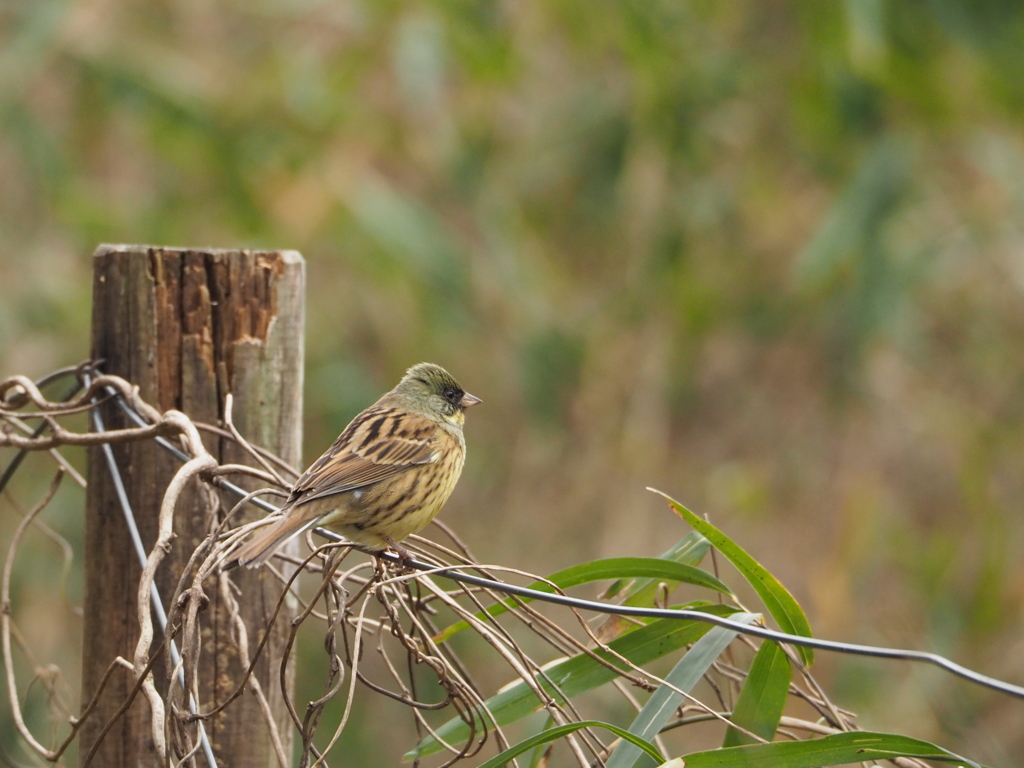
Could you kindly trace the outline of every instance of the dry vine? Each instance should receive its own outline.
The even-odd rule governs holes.
[[[300,628],[317,621],[330,661],[321,696],[301,706],[284,695],[301,745],[300,766],[325,766],[363,690],[389,697],[406,708],[420,735],[437,735],[434,711],[443,710],[445,721],[455,714],[471,727],[468,740],[447,745],[443,766],[476,761],[489,738],[504,750],[513,740],[486,712],[488,695],[448,642],[437,640],[443,627],[460,620],[493,652],[491,658],[507,666],[511,677],[527,684],[554,725],[586,720],[573,697],[561,691],[544,666],[552,656],[587,655],[617,675],[616,688],[629,705],[639,709],[638,691],[673,685],[614,651],[604,628],[596,630],[573,608],[555,620],[529,603],[489,587],[441,584],[436,576],[465,570],[494,580],[497,573],[534,582],[538,577],[505,568],[479,565],[451,532],[441,526],[452,542],[451,548],[417,538],[415,551],[438,567],[412,572],[385,559],[356,559],[349,544],[318,545],[305,560],[270,565],[281,586],[279,609],[286,599],[300,600],[301,608],[290,629],[286,660],[293,653]],[[15,647],[45,685],[48,662],[37,660],[19,638],[10,582],[25,531],[32,525],[47,533],[43,516],[63,477],[70,475],[85,486],[59,451],[64,448],[163,438],[179,447],[186,459],[166,489],[159,513],[159,539],[150,546],[138,586],[137,615],[140,640],[131,656],[111,659],[100,690],[113,675],[129,675],[134,685],[121,714],[140,693],[150,705],[152,741],[163,765],[215,766],[202,724],[231,706],[247,687],[259,698],[280,764],[292,765],[259,681],[251,674],[270,633],[263,627],[246,627],[234,610],[231,624],[237,651],[249,668],[239,688],[209,711],[199,711],[202,611],[214,593],[231,607],[239,598],[231,573],[220,566],[257,523],[232,529],[217,524],[193,554],[173,594],[166,596],[166,632],[153,625],[152,589],[175,530],[175,511],[182,490],[189,484],[224,485],[225,475],[246,474],[272,489],[240,497],[239,506],[286,486],[290,468],[246,443],[228,419],[224,426],[198,425],[177,410],[160,413],[139,398],[137,388],[117,376],[95,375],[88,365],[55,373],[50,379],[77,381],[81,391],[65,400],[48,400],[39,384],[19,375],[0,382],[0,445],[15,453],[0,481],[1,492],[26,451],[49,452],[56,466],[50,487],[18,524],[4,561],[0,631],[7,692],[17,730],[28,750],[43,760],[58,762],[92,714],[100,689],[80,712],[66,719],[70,732],[49,746],[27,726],[15,670]],[[663,732],[705,720],[727,720],[746,672],[728,656],[720,657],[707,677],[713,693],[703,701],[677,688],[685,702]],[[781,733],[830,733],[855,729],[850,714],[834,705],[791,653],[801,677],[790,689],[813,713],[813,719],[784,718]],[[143,425],[133,428],[92,432],[70,429],[61,422],[114,397],[140,417]],[[574,762],[581,766],[602,765],[614,746],[606,731],[586,727],[565,737]],[[213,431],[244,446],[253,464],[222,466],[203,446],[201,431]],[[366,653],[377,652],[390,680],[373,680],[364,668]],[[428,669],[441,695],[427,699],[418,689],[416,669]],[[327,706],[341,707],[340,725],[329,734],[318,733]],[[510,608],[498,618],[485,611],[501,602]],[[311,593],[297,588],[300,575],[314,583]],[[901,766],[922,765],[916,761],[899,758]],[[283,664],[275,685],[284,685]]]

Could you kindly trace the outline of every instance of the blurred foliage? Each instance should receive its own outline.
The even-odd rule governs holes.
[[[793,587],[823,636],[934,648],[994,674],[1024,680],[1019,628],[1024,590],[1024,430],[1024,8],[1009,0],[791,1],[763,4],[664,1],[514,3],[461,0],[225,3],[42,0],[0,3],[0,360],[4,373],[39,374],[86,356],[91,252],[100,241],[299,249],[309,261],[307,456],[317,455],[345,422],[421,358],[441,362],[486,403],[470,417],[468,471],[444,515],[483,558],[546,573],[595,556],[654,554],[679,537],[679,523],[642,490],[656,484],[714,518],[743,520],[746,545]],[[1024,712],[1008,701],[960,694],[960,683],[903,672],[878,678],[836,674],[869,727],[913,733],[994,763],[1024,750]]]

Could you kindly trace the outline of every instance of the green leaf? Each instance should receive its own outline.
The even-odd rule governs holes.
[[[765,640],[756,654],[733,711],[732,721],[738,725],[766,740],[771,740],[774,736],[787,700],[792,671],[788,657],[776,643]],[[723,746],[729,747],[753,742],[752,738],[731,727],[727,731]]]
[[[598,727],[606,729],[634,745],[659,763],[663,763],[665,759],[653,745],[617,726],[604,722],[591,720],[572,723],[548,729],[509,748],[493,758],[480,765],[479,768],[500,768],[516,757],[535,747],[554,741],[583,728]]]
[[[656,559],[670,561],[695,567],[699,565],[704,556],[710,548],[710,542],[696,531],[691,531]],[[628,604],[636,604],[629,601],[651,582],[647,579],[636,580],[621,578],[612,583],[602,595],[606,600],[620,595],[625,591],[624,597]]]
[[[808,620],[797,602],[779,581],[744,550],[713,525],[699,517],[681,504],[662,492],[652,488],[647,488],[666,499],[678,514],[682,517],[696,530],[706,537],[723,555],[729,559],[756,591],[770,614],[784,632],[807,637],[812,636]],[[813,650],[805,647],[796,647],[806,666],[813,663]]]
[[[673,716],[684,697],[679,691],[688,692],[697,684],[712,664],[738,634],[737,630],[715,627],[696,643],[683,657],[665,678],[667,685],[662,685],[654,692],[630,726],[629,731],[643,740],[650,740],[656,737],[665,723]],[[607,761],[607,768],[632,768],[641,756],[640,751],[632,744],[620,743]],[[742,613],[732,617],[733,622],[748,624],[759,618],[757,614]],[[646,765],[650,762],[644,760],[641,764]]]
[[[739,746],[694,753],[683,757],[686,768],[813,768],[903,757],[910,757],[963,764],[975,768],[983,768],[979,764],[927,742],[900,735],[868,732],[851,732],[836,734],[813,740]]]
[[[676,619],[662,619],[637,629],[609,643],[612,653],[597,648],[593,652],[613,667],[624,671],[628,668],[615,655],[620,655],[639,667],[698,640],[710,630],[710,625],[701,622]],[[584,653],[546,665],[544,677],[537,677],[538,682],[550,696],[561,703],[607,683],[616,677],[618,673]],[[485,702],[489,716],[478,708],[472,713],[478,718],[486,718],[490,724],[505,725],[533,713],[541,705],[532,689],[519,679]],[[460,716],[451,719],[436,730],[437,736],[449,744],[462,743],[471,737],[470,729]],[[439,752],[443,747],[431,736],[427,736],[404,759],[410,760]],[[737,612],[730,607],[717,605],[699,609],[709,614],[727,616]]]
[[[557,590],[546,582],[551,581],[561,589],[565,589],[585,583],[607,579],[640,577],[662,581],[682,582],[704,587],[725,594],[732,594],[728,586],[707,572],[692,566],[657,558],[622,557],[597,560],[574,566],[554,573],[545,581],[537,581],[529,585],[530,589],[551,594]],[[435,642],[442,642],[458,632],[470,627],[467,621],[459,621],[442,630],[435,638]],[[493,616],[499,615],[516,606],[516,601],[510,598],[487,608],[486,615]],[[486,612],[477,612],[477,618],[483,618]],[[526,603],[531,598],[518,598]]]
[[[603,594],[604,600],[620,596],[622,605],[649,607],[654,605],[662,585],[667,580],[660,578],[638,578],[634,579],[619,579],[612,583]],[[697,567],[710,547],[710,542],[696,531],[690,531],[657,559]],[[607,642],[622,634],[635,628],[635,623],[620,615],[610,615],[594,632],[600,641]]]
[[[532,754],[529,759],[529,768],[539,768],[545,757],[546,750],[543,743],[536,745]],[[542,726],[537,732],[538,734],[556,727],[556,721],[552,715],[548,714],[547,718],[543,718],[544,722]]]

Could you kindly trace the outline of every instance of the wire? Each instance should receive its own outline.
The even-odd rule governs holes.
[[[116,391],[108,388],[107,391],[112,394],[124,413],[138,426],[143,427],[150,426],[134,409],[130,407]],[[250,492],[222,477],[215,477],[210,479],[211,483],[241,498],[247,496]],[[189,456],[164,437],[155,437],[155,442],[184,463],[190,460]],[[249,498],[249,503],[269,513],[279,511],[280,508],[259,497]]]
[[[120,505],[126,521],[131,539],[142,569],[146,568],[147,556],[127,493],[110,444],[105,442],[101,446]],[[176,678],[182,690],[188,694],[188,707],[191,714],[198,714],[198,708],[194,697],[187,687],[183,670],[180,665],[181,658],[175,641],[171,638],[169,645],[173,665],[178,671]],[[152,607],[161,631],[166,634],[167,624],[167,615],[155,583],[151,584],[150,595]],[[209,768],[219,768],[205,730],[202,720],[197,720],[198,732],[202,750]],[[105,432],[105,426],[97,408],[95,406],[90,412],[96,432]],[[87,388],[89,382],[89,373],[82,373],[82,380]],[[174,449],[180,458],[188,459],[185,454]],[[168,442],[165,447],[174,448]]]
[[[1024,700],[1024,687],[981,674],[938,654],[924,651],[890,648],[850,643],[791,634],[766,628],[737,623],[725,618],[697,611],[649,608],[611,604],[530,589],[465,573],[459,570],[465,566],[442,566],[413,559],[404,560],[394,553],[386,551],[371,553],[393,562],[401,563],[418,570],[435,572],[457,581],[531,599],[604,614],[666,619],[699,621],[727,628],[742,634],[792,645],[860,656],[911,661],[933,665],[974,683]],[[111,390],[123,410],[140,426],[146,426],[146,422],[115,392]],[[221,478],[214,478],[213,482],[222,488],[243,497],[249,495],[247,491]],[[348,541],[343,537],[324,528],[315,528],[314,533],[333,542]],[[184,462],[190,458],[163,438],[156,438],[158,442]],[[266,511],[278,511],[279,507],[257,497],[248,501]]]
[[[1024,688],[977,672],[935,653],[856,644],[791,634],[766,628],[741,624],[722,617],[693,610],[645,608],[635,606],[615,605],[534,590],[452,570],[464,566],[440,566],[410,559],[403,563],[419,570],[431,570],[454,580],[476,586],[480,586],[532,599],[606,614],[650,618],[695,620],[730,629],[740,633],[797,646],[869,657],[906,660],[931,664],[977,684],[1020,698],[1024,699]],[[343,537],[317,527],[315,533],[335,541],[344,541]],[[376,554],[394,562],[403,562],[398,555],[388,552]]]
[[[5,488],[30,451],[25,448],[17,452],[0,477],[0,492]],[[34,382],[37,388],[41,389],[48,384],[57,379],[68,375],[77,374],[80,370],[80,366],[74,366],[55,371]],[[66,402],[75,396],[83,387],[82,378],[76,378],[75,382],[63,395],[59,402]],[[46,421],[42,421],[31,434],[32,439],[38,438],[49,426]]]

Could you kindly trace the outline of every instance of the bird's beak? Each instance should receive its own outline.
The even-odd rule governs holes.
[[[464,409],[472,406],[482,402],[480,398],[465,392],[459,403],[460,407]]]

